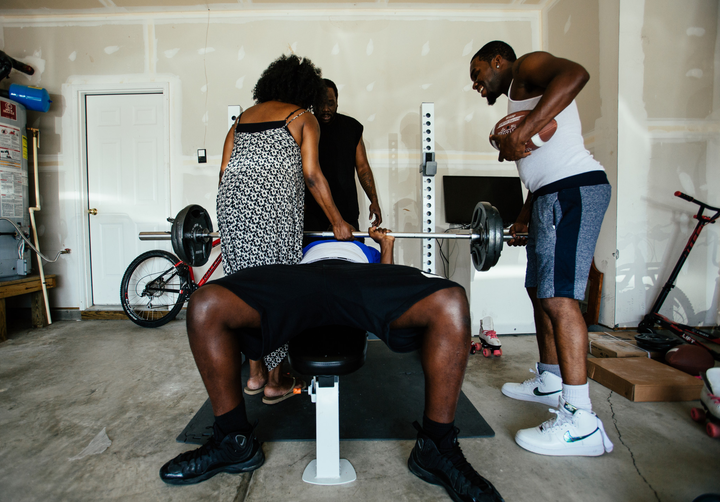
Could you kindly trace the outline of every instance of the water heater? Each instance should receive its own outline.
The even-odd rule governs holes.
[[[28,160],[28,141],[26,129],[26,109],[22,104],[0,96],[0,217],[8,218],[20,228],[27,235],[29,230]],[[24,241],[17,235],[17,230],[6,220],[0,218],[0,277],[23,276],[29,274],[31,261],[29,251],[25,249]]]

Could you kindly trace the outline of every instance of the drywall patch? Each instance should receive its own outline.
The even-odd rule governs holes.
[[[212,47],[206,47],[208,48],[203,48],[198,50],[198,54],[201,55],[207,54],[208,53],[215,52],[215,49]]]
[[[75,61],[77,56],[77,52],[75,51],[73,51],[68,57],[69,60],[71,61]]]
[[[462,56],[464,57],[468,55],[472,52],[474,40],[471,40],[470,42],[465,45],[463,51]]]
[[[42,51],[38,50],[33,53],[33,56],[27,56],[23,58],[15,58],[20,61],[33,67],[35,71],[33,75],[26,75],[23,73],[21,73],[29,82],[32,85],[37,85],[41,80],[42,75],[45,69],[46,61],[42,57]]]
[[[431,87],[432,84],[430,83],[425,83],[425,84],[420,85],[421,89],[426,90]]]
[[[424,56],[428,55],[430,51],[430,45],[428,40],[423,46],[421,51],[421,55]]]
[[[375,120],[376,116],[376,114],[373,114],[369,116],[366,121],[369,122],[373,122]]]
[[[235,87],[239,89],[242,89],[243,87],[245,76],[243,76],[236,80]]]
[[[374,50],[374,46],[373,39],[370,39],[366,47],[366,55],[368,56],[372,55],[372,54]]]
[[[242,45],[238,52],[238,56],[237,59],[240,60],[244,59],[245,55],[244,45],[243,47]]]
[[[474,112],[469,112],[464,118],[465,122],[471,122],[474,116]]]
[[[114,53],[120,50],[120,47],[118,46],[108,46],[104,48],[104,52],[109,55]]]
[[[173,48],[175,49],[172,49],[164,51],[164,56],[169,59],[173,58],[179,51],[181,49],[177,48]]]
[[[701,27],[689,27],[686,31],[687,35],[690,36],[702,37],[705,33],[705,29]]]
[[[565,24],[564,29],[564,34],[567,34],[571,26],[571,16],[569,16]]]
[[[698,78],[698,79],[703,77],[703,72],[701,69],[695,68],[690,70],[686,73],[686,77]]]
[[[472,89],[473,83],[469,83],[463,87],[463,91],[466,92],[470,91]]]
[[[340,51],[339,48],[339,44],[337,43],[335,43],[331,50],[330,54],[333,55],[338,55]]]
[[[374,88],[375,82],[373,82],[366,86],[366,90],[369,92],[372,92],[373,88]]]
[[[202,93],[206,93],[208,89],[208,88],[207,84],[206,84],[201,87],[201,91]]]

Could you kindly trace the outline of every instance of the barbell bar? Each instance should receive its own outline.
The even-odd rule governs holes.
[[[480,236],[470,233],[413,233],[391,232],[388,233],[397,238],[445,239],[456,240],[454,239],[472,240]],[[139,240],[143,241],[158,240],[171,240],[171,232],[167,231],[158,231],[154,232],[139,232]],[[206,233],[193,233],[187,234],[186,238],[196,239],[205,238],[215,239],[220,237],[220,233],[216,231]],[[310,237],[315,237],[334,238],[334,233],[330,231],[305,231],[304,235]],[[365,232],[353,231],[352,236],[358,238],[370,238],[369,232]],[[503,229],[503,236],[505,241],[512,240],[512,236],[507,229]],[[517,233],[516,238],[527,237],[526,233]]]
[[[496,208],[487,202],[478,202],[472,216],[470,233],[415,233],[391,232],[397,238],[442,239],[466,239],[471,241],[471,256],[475,268],[480,271],[487,271],[496,264],[499,258],[504,242],[514,238],[509,232],[503,228],[501,218]],[[171,231],[151,232],[139,232],[139,240],[171,240],[174,251],[182,261],[192,266],[202,266],[208,261],[212,248],[212,240],[221,236],[218,232],[214,232],[211,218],[205,209],[198,205],[190,205],[180,211],[172,221]],[[306,231],[305,235],[311,237],[334,237],[333,232]],[[352,232],[354,237],[369,237],[369,232]],[[517,238],[527,237],[527,234],[518,233]]]

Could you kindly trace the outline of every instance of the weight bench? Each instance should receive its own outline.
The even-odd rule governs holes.
[[[357,478],[354,468],[347,459],[339,459],[339,376],[349,374],[361,368],[365,362],[367,349],[367,331],[345,326],[332,325],[307,330],[289,341],[289,360],[294,370],[301,374],[313,376],[308,392],[316,406],[316,458],[309,463],[303,474],[303,480],[308,483],[323,485],[333,485],[349,483]]]

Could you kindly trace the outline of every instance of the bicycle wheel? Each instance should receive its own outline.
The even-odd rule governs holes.
[[[144,327],[160,327],[175,318],[184,305],[187,295],[182,289],[187,280],[184,265],[176,267],[180,260],[171,253],[161,250],[152,250],[139,255],[129,266],[123,276],[120,289],[121,303],[124,311],[133,322]]]

